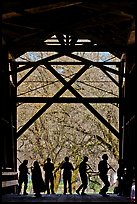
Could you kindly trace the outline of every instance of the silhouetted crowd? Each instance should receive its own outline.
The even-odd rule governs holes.
[[[63,178],[64,190],[64,194],[68,194],[66,193],[72,194],[72,174],[75,169],[73,165],[69,160],[69,157],[66,156],[60,166],[55,171],[54,165],[51,161],[51,158],[48,157],[46,161],[43,166],[43,170],[45,174],[45,177],[43,181],[43,179],[41,169],[39,164],[38,161],[34,161],[32,166],[31,167],[31,172],[28,171],[28,160],[24,160],[20,165],[19,167],[18,188],[18,195],[22,194],[21,193],[21,188],[23,191],[23,195],[28,195],[27,191],[28,183],[28,174],[31,174],[33,190],[35,196],[37,197],[41,197],[41,193],[54,194],[55,194],[54,187],[54,180],[55,174],[58,170],[59,169],[63,170]],[[102,160],[98,163],[98,172],[97,172],[101,180],[104,185],[100,190],[99,194],[100,194],[105,197],[109,196],[108,195],[107,192],[109,188],[110,184],[107,173],[109,169],[113,169],[107,162],[108,158],[107,154],[103,154],[102,156]],[[86,156],[85,155],[83,159],[78,166],[81,183],[77,189],[76,188],[76,193],[79,195],[86,195],[85,190],[87,189],[88,183],[88,172],[91,168],[87,162],[88,162],[88,157]],[[118,169],[117,173],[119,184],[118,188],[119,190],[118,194],[119,192],[120,196],[123,192],[122,191],[122,186],[124,184],[120,181],[121,177],[121,169]],[[22,185],[22,184],[24,183],[24,189]]]

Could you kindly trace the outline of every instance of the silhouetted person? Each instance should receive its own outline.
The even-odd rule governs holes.
[[[71,162],[69,162],[69,157],[65,157],[65,162],[62,164],[61,169],[63,169],[63,176],[64,190],[64,194],[68,193],[67,192],[67,184],[68,186],[70,195],[71,194],[72,194],[71,180],[72,174],[72,170],[74,170],[74,168]]]
[[[40,191],[41,192],[45,192],[45,184],[43,180],[41,170],[38,162],[36,161],[34,161],[33,166],[32,168],[31,166],[32,178],[33,190],[35,194],[36,197],[41,197]]]
[[[81,163],[80,162],[79,171],[82,183],[78,188],[76,191],[77,194],[80,194],[80,190],[82,189],[81,195],[86,195],[85,190],[87,187],[88,183],[88,179],[87,172],[88,168],[87,164],[88,158],[86,155]]]
[[[54,176],[53,175],[54,165],[55,164],[51,163],[51,159],[49,158],[47,158],[47,161],[44,165],[43,169],[45,172],[45,182],[46,186],[47,194],[50,194],[50,190],[51,190],[51,193],[54,194],[55,194],[54,191]],[[49,188],[49,184],[50,182],[50,186]]]
[[[110,185],[110,182],[108,180],[108,176],[107,174],[108,170],[112,167],[108,167],[108,166],[107,162],[108,158],[107,154],[104,154],[102,157],[102,159],[99,163],[98,165],[99,175],[100,178],[104,184],[104,187],[100,190],[99,194],[101,194],[103,196],[109,196],[105,193],[107,192]]]
[[[118,195],[121,195],[119,196],[123,195],[124,191],[124,165],[123,160],[119,160],[118,163],[119,163],[119,167],[117,171],[117,175],[118,185]]]
[[[23,162],[19,167],[19,178],[18,182],[19,182],[18,190],[18,194],[20,194],[23,182],[24,182],[24,190],[23,194],[26,195],[28,195],[27,191],[26,193],[28,181],[28,173],[29,175],[27,164],[28,164],[28,160],[24,160]]]

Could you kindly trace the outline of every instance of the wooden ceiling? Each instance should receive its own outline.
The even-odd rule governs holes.
[[[3,41],[12,55],[16,58],[28,51],[61,51],[64,45],[68,45],[71,51],[108,51],[119,57],[126,51],[129,38],[135,29],[135,0],[127,0],[111,1],[113,0],[105,1],[107,0],[73,1],[37,0],[2,0],[2,35]],[[55,34],[60,44],[58,47],[52,44],[48,46],[44,41]],[[91,42],[86,42],[81,46],[76,43],[78,39],[87,39]]]

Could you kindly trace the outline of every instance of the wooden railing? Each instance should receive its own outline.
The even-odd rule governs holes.
[[[18,174],[17,172],[7,171],[6,170],[2,172],[2,191],[5,192],[12,193],[16,193],[18,185]]]

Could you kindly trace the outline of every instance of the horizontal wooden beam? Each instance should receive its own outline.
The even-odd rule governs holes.
[[[50,102],[55,103],[81,103],[85,102],[90,103],[119,103],[119,98],[115,97],[106,97],[102,98],[98,97],[93,97],[95,98],[89,97],[78,98],[72,97],[62,97],[58,98],[48,97],[17,97],[16,100],[17,103],[52,103]]]
[[[19,174],[16,172],[2,172],[2,176],[12,176],[10,175],[14,176]]]
[[[2,173],[2,188],[5,188],[6,187],[18,185],[18,172],[4,171]]]
[[[27,52],[32,51],[30,52],[35,51],[39,52],[42,51],[57,52],[61,53],[70,52],[113,52],[120,51],[125,52],[127,48],[125,46],[121,46],[109,45],[109,47],[97,45],[90,44],[82,45],[73,45],[75,46],[67,45],[48,45],[40,44],[33,46],[35,45],[27,45],[27,44],[22,47],[17,47],[21,45],[14,44],[14,49],[20,49],[22,53],[23,52],[25,53],[27,49]]]
[[[61,61],[53,61],[55,62],[50,61],[47,63],[50,63],[52,65],[82,65],[85,63],[81,62],[77,62],[63,61],[65,62]],[[102,65],[100,64],[105,65],[114,65],[119,66],[121,62],[94,62],[94,64],[100,65],[98,64]],[[35,62],[27,62],[21,61],[15,62],[17,61],[13,62],[10,61],[8,62],[15,63],[15,65],[24,65],[28,64],[34,66],[35,64]]]
[[[12,180],[8,181],[2,181],[2,188],[12,186],[18,185],[18,180]]]
[[[88,60],[88,62],[85,58],[85,63],[89,63],[89,64],[91,63],[91,65],[96,67],[104,66],[104,67],[104,69],[115,74],[119,74],[120,73],[116,70],[109,67],[107,67],[103,65],[114,65],[118,67],[118,65],[119,67],[121,62],[91,62]],[[37,60],[36,62],[12,62],[10,63],[15,63],[15,66],[23,65],[25,65],[15,70],[15,68],[13,73],[13,71],[9,71],[9,73],[8,71],[9,75],[13,75],[11,74],[15,73],[15,71],[18,73],[30,68],[31,67],[35,66],[36,64],[38,64]],[[51,61],[47,62],[51,65],[59,65],[63,66],[68,65],[84,65],[84,61],[78,62],[49,62]],[[42,61],[38,63],[40,64],[36,66],[38,66],[39,66],[44,64],[44,60],[39,60]],[[45,66],[46,64],[46,58],[45,60]]]

